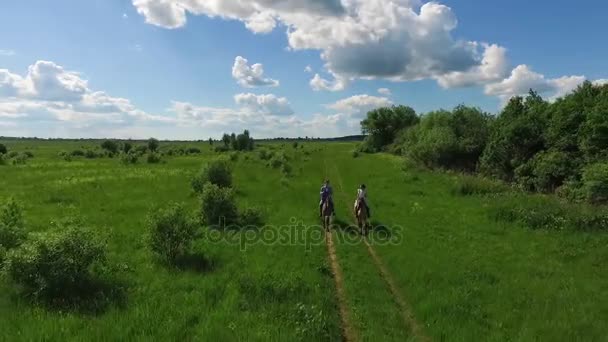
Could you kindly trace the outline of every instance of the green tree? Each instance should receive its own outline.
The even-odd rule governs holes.
[[[106,150],[107,151],[112,155],[116,154],[117,153],[119,149],[119,145],[116,141],[110,140],[105,140],[101,145],[102,149]]]
[[[393,106],[380,108],[373,110],[367,113],[367,117],[361,122],[362,132],[368,135],[366,143],[370,145],[374,149],[378,150],[382,149],[393,142],[400,130],[413,126],[419,122],[419,119],[415,112],[412,108],[404,106]]]
[[[147,143],[148,149],[153,152],[156,152],[158,149],[160,145],[159,141],[158,140],[154,138],[150,138]]]

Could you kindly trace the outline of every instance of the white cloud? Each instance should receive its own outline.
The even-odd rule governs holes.
[[[592,82],[593,84],[598,86],[602,86],[606,84],[608,84],[608,79],[598,79]]]
[[[314,91],[330,91],[335,92],[344,90],[348,85],[350,81],[344,78],[334,77],[334,80],[329,80],[322,78],[319,74],[315,74],[315,76],[311,80],[309,84]]]
[[[128,14],[124,13],[123,12],[122,18],[124,19],[128,19]]]
[[[7,49],[9,50],[4,49],[0,49],[0,56],[12,56],[16,55],[16,52],[13,50]]]
[[[308,73],[312,73],[313,71],[312,67],[309,65],[307,65],[304,70],[304,71]]]
[[[506,49],[497,45],[486,45],[482,60],[480,65],[476,65],[465,71],[454,71],[438,77],[438,83],[444,88],[464,87],[477,85],[481,85],[501,80],[508,76],[509,70],[509,64],[506,55]]]
[[[385,97],[378,97],[365,94],[361,95],[358,95],[343,99],[327,106],[327,107],[336,111],[350,116],[354,118],[362,118],[371,110],[381,107],[385,107],[393,105],[392,101]]]
[[[5,118],[34,120],[41,121],[59,121],[75,123],[131,123],[135,121],[153,121],[166,122],[168,118],[152,115],[136,108],[128,99],[113,97],[101,91],[93,91],[88,86],[88,82],[80,77],[77,72],[69,71],[51,61],[39,61],[28,67],[28,72],[24,77],[4,69],[0,69],[0,115]]]
[[[286,26],[289,48],[293,50],[311,49],[320,51],[327,72],[335,77],[333,82],[316,75],[310,83],[314,90],[340,91],[344,89],[352,79],[386,79],[396,81],[406,81],[432,78],[441,79],[444,85],[457,86],[461,84],[482,83],[484,79],[493,79],[502,70],[503,62],[494,60],[503,50],[495,45],[485,45],[485,51],[480,51],[483,44],[453,39],[451,32],[457,27],[457,19],[449,7],[434,2],[422,3],[417,0],[265,0],[236,1],[214,0],[133,0],[133,4],[149,23],[168,28],[177,28],[186,24],[186,13],[242,21],[250,31],[257,33],[266,33],[275,29],[279,23]]]
[[[519,65],[512,71],[510,76],[502,81],[485,85],[485,94],[497,96],[504,102],[508,101],[512,96],[525,95],[531,89],[552,100],[564,95],[573,90],[580,84],[585,81],[585,76],[565,76],[560,78],[548,79],[543,75],[534,71],[526,65]]]
[[[234,98],[237,104],[254,112],[263,115],[267,115],[286,116],[294,114],[294,112],[288,100],[283,97],[278,97],[274,94],[258,95],[248,93],[236,94]]]
[[[248,88],[262,87],[263,86],[276,87],[280,85],[279,81],[269,78],[264,78],[264,72],[263,65],[258,63],[251,66],[248,65],[248,60],[240,56],[236,56],[232,71],[232,75],[239,85]]]
[[[392,93],[390,89],[386,88],[380,88],[376,91],[380,94],[386,96],[392,96]]]

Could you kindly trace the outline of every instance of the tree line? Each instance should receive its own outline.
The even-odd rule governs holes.
[[[499,114],[492,115],[477,108],[461,105],[451,110],[439,110],[419,115],[411,108],[406,106],[385,107],[370,111],[361,123],[363,133],[367,135],[360,148],[362,152],[388,151],[404,156],[422,166],[433,169],[446,169],[475,173],[509,182],[529,191],[551,193],[555,192],[574,201],[586,200],[593,203],[608,203],[608,85],[601,86],[586,82],[569,94],[550,103],[532,90],[524,97],[512,97]]]

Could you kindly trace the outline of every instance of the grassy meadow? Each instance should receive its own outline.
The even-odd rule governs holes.
[[[608,236],[605,232],[564,229],[531,229],[520,222],[497,221],[491,213],[494,208],[543,196],[513,194],[510,190],[464,196],[455,190],[467,178],[459,174],[423,171],[407,166],[402,158],[386,154],[353,154],[355,143],[302,143],[296,148],[290,143],[260,143],[254,152],[214,152],[208,143],[161,143],[161,151],[176,147],[198,147],[203,153],[184,156],[164,156],[162,164],[147,164],[144,156],[134,165],[124,165],[116,158],[74,158],[67,162],[58,152],[99,146],[99,141],[61,141],[1,140],[11,151],[30,151],[35,156],[22,165],[0,165],[0,201],[13,197],[23,206],[29,232],[53,230],[55,221],[75,216],[103,236],[120,281],[120,295],[106,297],[107,306],[95,311],[50,307],[24,299],[7,279],[0,280],[0,340],[152,340],[342,341],[346,324],[356,341],[469,341],[604,340],[608,333],[604,318],[608,317]],[[191,212],[198,212],[201,203],[191,189],[190,181],[203,165],[222,154],[230,156],[238,205],[261,207],[267,224],[261,231],[213,232],[201,227],[191,262],[178,270],[156,263],[144,240],[147,216],[155,208],[174,202],[184,203]],[[332,233],[344,294],[344,302],[339,301],[334,276],[318,218],[318,190],[325,177],[332,181],[337,215]],[[359,183],[367,184],[375,229],[365,241],[352,227],[352,206]],[[287,176],[259,158],[259,148],[285,152],[292,170]],[[340,316],[344,310],[349,314],[346,323]],[[407,302],[404,308],[395,293]],[[373,252],[387,273],[382,272]]]

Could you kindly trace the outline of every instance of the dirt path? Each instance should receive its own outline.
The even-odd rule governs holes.
[[[392,275],[384,265],[380,258],[375,251],[372,245],[368,241],[366,237],[363,240],[372,259],[382,278],[386,283],[394,300],[399,307],[401,315],[406,326],[410,327],[413,334],[417,341],[432,341],[424,331],[423,327],[416,319],[410,306],[401,294],[393,279]],[[340,172],[336,164],[334,165],[339,187],[339,191],[344,199],[348,199],[344,189]]]
[[[330,232],[325,234],[329,260],[334,276],[335,281],[342,326],[344,341],[357,341],[358,339],[353,327],[350,323],[350,313],[347,305],[342,272],[338,262],[332,235],[332,233]]]
[[[333,233],[329,232],[325,232],[325,239],[328,252],[328,256],[335,282],[340,315],[343,340],[347,342],[357,341],[359,340],[358,335],[351,323],[351,318],[347,303],[342,272],[339,264],[333,239]],[[327,162],[324,161],[325,169],[325,173],[327,176]]]
[[[391,274],[386,268],[372,246],[371,246],[366,238],[364,240],[368,251],[380,273],[381,276],[387,284],[391,293],[393,298],[400,308],[400,311],[405,324],[411,328],[412,332],[418,341],[431,341],[431,339],[426,335],[422,326],[416,319],[413,314],[412,309],[402,296],[395,283]]]

